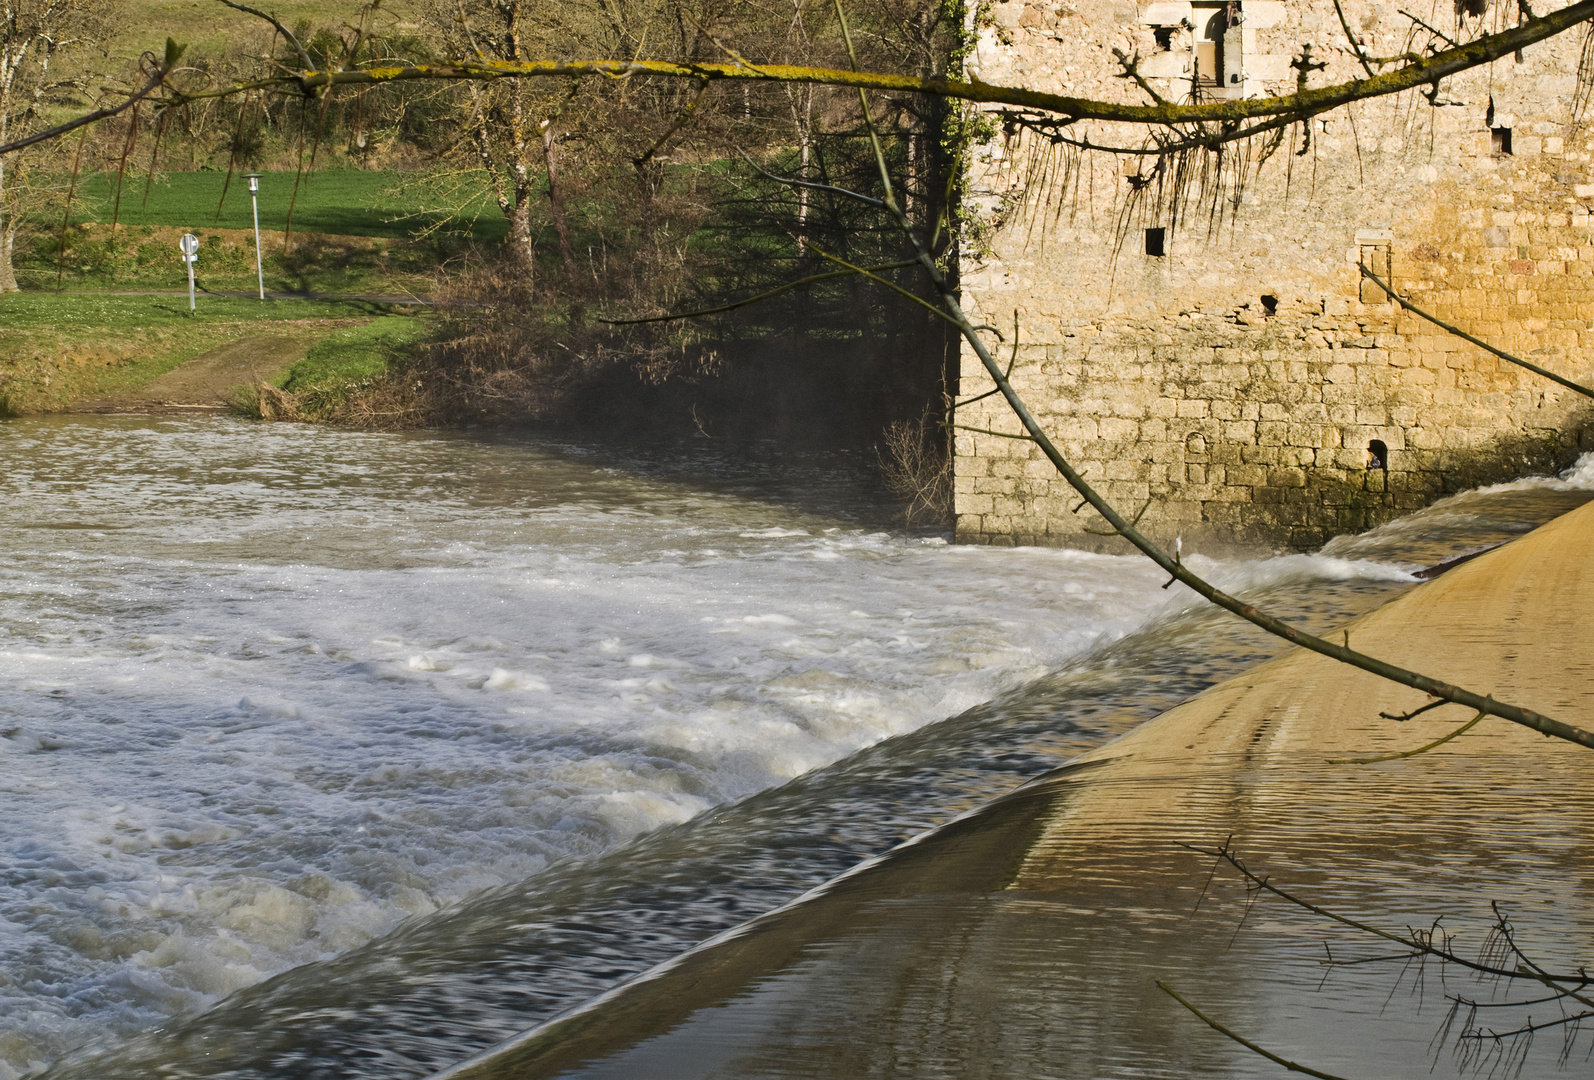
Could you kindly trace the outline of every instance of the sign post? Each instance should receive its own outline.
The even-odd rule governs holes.
[[[187,265],[191,312],[195,309],[195,275],[194,266],[197,260],[198,239],[194,234],[186,233],[179,239],[179,245],[184,261]]]
[[[256,251],[257,257],[257,272],[260,299],[264,301],[263,269],[258,216],[258,198],[259,182],[262,174],[254,173],[244,174],[251,193]]]

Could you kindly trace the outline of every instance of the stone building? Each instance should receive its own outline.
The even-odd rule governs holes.
[[[966,306],[1009,336],[1018,311],[1015,385],[1082,472],[1150,534],[1209,548],[1236,543],[1300,548],[1379,523],[1462,487],[1564,466],[1594,443],[1588,400],[1488,354],[1394,305],[1360,274],[1365,263],[1413,303],[1487,341],[1577,381],[1594,381],[1594,130],[1575,115],[1582,34],[1574,31],[1444,83],[1432,101],[1418,91],[1359,104],[1313,120],[1308,141],[1297,124],[1271,151],[1258,143],[1155,172],[1155,157],[1118,158],[1000,132],[975,149],[970,198],[978,213],[962,266]],[[1331,0],[1241,0],[1231,3],[1000,0],[981,7],[970,71],[984,81],[1100,98],[1145,101],[1112,53],[1138,54],[1147,84],[1169,100],[1287,93],[1296,82],[1291,60],[1312,44],[1312,86],[1351,79],[1362,70]],[[955,438],[957,538],[971,542],[1095,545],[1102,524],[1029,443],[960,431]],[[1345,19],[1369,56],[1396,55],[1429,38],[1397,4],[1344,0]],[[1516,26],[1519,0],[1493,0],[1479,17],[1435,1],[1408,10],[1451,38]],[[998,397],[959,410],[960,424],[1019,431]],[[1071,139],[1138,144],[1146,133],[1083,122],[1065,129]],[[959,389],[965,398],[992,387],[977,358],[964,348]]]

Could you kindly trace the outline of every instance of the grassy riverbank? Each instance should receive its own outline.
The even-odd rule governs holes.
[[[246,387],[233,402],[236,409],[246,415],[270,419],[344,422],[363,427],[403,426],[421,419],[421,391],[424,387],[408,380],[386,379],[392,361],[407,354],[431,327],[430,320],[406,314],[384,315],[361,324],[337,328],[312,344],[303,358],[278,377],[260,386]]]
[[[184,296],[160,295],[137,296],[23,293],[0,295],[0,415],[61,411],[82,400],[133,391],[205,351],[253,334],[300,336],[316,343],[284,379],[329,394],[335,386],[375,378],[398,343],[413,341],[424,331],[425,316],[400,306],[359,301],[298,299],[266,301],[205,297],[191,314]]]

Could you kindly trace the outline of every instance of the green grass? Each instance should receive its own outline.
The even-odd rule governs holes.
[[[371,350],[386,341],[396,348],[422,334],[426,319],[396,315],[396,307],[353,301],[202,299],[196,313],[189,314],[185,297],[15,293],[0,295],[0,413],[48,412],[64,408],[76,401],[133,390],[204,351],[269,327],[272,333],[300,334],[311,339],[365,328],[356,322],[383,328],[347,340],[352,352],[348,359],[340,358],[337,344],[311,346],[319,368],[307,369],[305,377],[320,369],[329,382],[341,365],[365,379],[381,370],[371,362]],[[399,327],[407,328],[411,336],[405,340]]]
[[[358,301],[301,299],[260,301],[249,299],[199,297],[196,310],[190,314],[186,297],[94,295],[24,292],[0,294],[0,343],[19,332],[47,331],[71,337],[72,333],[138,331],[165,327],[192,328],[215,324],[326,319],[367,318],[390,311],[390,307]]]
[[[410,315],[386,315],[361,325],[334,331],[316,342],[302,359],[295,364],[278,383],[279,388],[293,393],[324,392],[367,381],[384,373],[391,357],[416,342],[429,329],[427,320]]]
[[[181,232],[195,232],[201,243],[196,273],[201,287],[219,291],[247,291],[255,288],[255,256],[249,193],[242,175],[233,177],[218,220],[216,209],[226,178],[224,172],[209,170],[158,175],[145,197],[143,180],[125,182],[120,210],[115,207],[115,174],[95,174],[82,177],[62,258],[60,220],[36,220],[16,264],[26,289],[67,289],[185,288],[187,275],[176,245]],[[400,220],[406,196],[392,194],[403,173],[342,170],[305,173],[295,207],[292,234],[285,243],[283,234],[295,173],[266,173],[261,184],[261,223],[266,289],[296,292],[401,294],[430,292],[436,269],[474,244],[495,245],[506,229],[501,213],[483,214],[475,223],[455,222],[421,239],[412,236],[427,220]],[[119,228],[108,228],[114,215]]]
[[[434,216],[412,216],[417,203],[425,201],[421,193],[406,194],[398,187],[408,178],[401,172],[339,169],[303,173],[294,199],[295,171],[266,172],[259,181],[260,226],[263,231],[280,232],[288,225],[289,205],[293,203],[292,231],[400,239],[407,238],[438,219]],[[124,176],[119,211],[116,206],[116,173],[98,173],[80,177],[72,221],[109,224],[114,216],[120,224],[132,226],[168,226],[196,231],[207,228],[253,229],[250,194],[240,169],[228,184],[224,170],[206,170],[158,174],[146,193],[145,176]],[[506,236],[507,226],[502,215],[483,201],[469,212],[481,211],[474,221],[450,222],[443,231],[449,236],[493,243]]]

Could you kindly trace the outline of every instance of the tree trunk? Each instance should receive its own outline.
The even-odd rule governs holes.
[[[511,173],[515,181],[512,187],[497,167],[492,147],[490,130],[487,123],[478,121],[475,133],[478,156],[490,180],[496,202],[509,224],[510,230],[506,243],[510,258],[522,273],[526,282],[530,281],[535,271],[535,248],[532,240],[529,217],[530,201],[529,187],[523,182],[523,170],[516,168],[504,170]],[[480,118],[483,114],[477,89],[472,86],[471,90]]]
[[[20,291],[13,268],[13,255],[16,231],[9,216],[0,223],[0,293]]]
[[[13,262],[16,234],[16,220],[7,203],[5,163],[0,160],[0,293],[19,291],[14,271]]]
[[[563,185],[558,173],[554,124],[545,121],[541,128],[548,188],[549,209],[564,267],[571,284],[576,283],[577,271],[563,195]]]
[[[504,208],[509,224],[509,236],[507,242],[511,259],[524,275],[527,282],[531,281],[536,267],[535,251],[530,222],[530,192],[517,186],[512,204]]]

